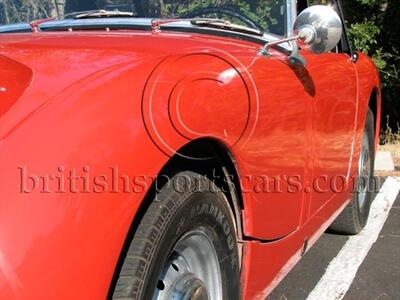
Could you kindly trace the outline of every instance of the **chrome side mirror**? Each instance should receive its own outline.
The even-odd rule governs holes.
[[[321,5],[316,5],[307,8],[298,15],[293,27],[294,36],[282,39],[266,44],[258,53],[264,55],[269,55],[269,48],[276,45],[288,42],[291,42],[292,48],[292,53],[290,56],[290,60],[294,63],[305,65],[305,59],[298,54],[298,46],[309,49],[312,53],[325,53],[331,51],[338,43],[342,37],[343,27],[341,19],[332,7]]]
[[[317,5],[315,6],[311,6],[300,13],[297,18],[294,25],[294,34],[300,38],[298,40],[301,47],[307,48],[314,53],[325,53],[330,51],[336,47],[342,36],[343,27],[341,19],[334,9],[329,6]]]

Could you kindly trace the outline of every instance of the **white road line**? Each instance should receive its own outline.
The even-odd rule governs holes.
[[[359,267],[365,258],[373,244],[375,243],[384,224],[389,214],[391,208],[400,190],[400,178],[389,177],[384,183],[374,201],[371,207],[370,217],[366,227],[359,235],[350,237],[338,254],[330,263],[324,274],[313,290],[308,296],[307,300],[332,300],[330,299],[338,300],[343,298],[351,285]]]

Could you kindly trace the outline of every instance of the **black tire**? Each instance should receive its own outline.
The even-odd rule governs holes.
[[[369,154],[369,159],[366,163],[370,170],[369,174],[363,178],[360,178],[360,169],[359,171],[359,175],[356,179],[355,192],[354,190],[352,200],[337,218],[330,227],[330,231],[341,234],[350,235],[358,234],[365,226],[368,220],[370,209],[373,199],[374,194],[372,190],[374,171],[374,160],[375,156],[374,145],[375,136],[374,129],[375,127],[374,116],[370,108],[367,113],[367,116],[362,145],[364,143],[368,145],[367,150]],[[363,202],[360,201],[360,195],[362,195],[360,182],[361,182],[368,187]],[[363,145],[361,148],[361,153],[363,150]]]
[[[179,240],[189,232],[199,231],[210,239],[218,257],[217,264],[220,270],[222,299],[240,299],[240,291],[239,262],[235,229],[228,204],[224,194],[209,180],[205,177],[192,172],[181,172],[176,175],[163,187],[149,207],[139,224],[124,258],[115,287],[111,294],[113,299],[152,299],[155,291],[166,288],[160,280],[161,273],[173,254],[172,251]]]

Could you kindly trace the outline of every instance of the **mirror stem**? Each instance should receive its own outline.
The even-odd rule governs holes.
[[[303,66],[304,68],[306,65],[306,60],[300,55],[297,43],[295,41],[299,39],[304,39],[302,35],[300,34],[295,36],[278,40],[268,43],[262,48],[257,52],[261,55],[268,56],[269,56],[269,49],[274,46],[284,43],[289,42],[292,47],[292,51],[290,56],[289,57],[289,62],[294,64]]]
[[[277,45],[288,42],[293,41],[299,39],[299,35],[297,35],[295,36],[282,39],[267,43],[263,48],[259,50],[259,54],[264,55],[269,55],[269,48],[270,48]]]

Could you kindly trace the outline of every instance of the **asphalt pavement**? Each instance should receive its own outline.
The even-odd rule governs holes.
[[[334,295],[324,294],[320,300],[331,300],[342,299],[346,300],[393,299],[400,299],[400,195],[398,194],[393,197],[395,200],[386,220],[375,241],[371,247],[366,250],[366,256],[360,262],[359,268],[354,269],[355,275],[348,284],[349,286],[342,295]],[[335,279],[331,279],[326,274],[328,267],[337,257],[346,244],[350,243],[348,236],[325,233],[286,277],[274,290],[267,300],[291,300],[314,299],[319,297],[311,297],[312,291],[315,295],[316,286],[321,285],[321,281],[326,281],[323,286],[335,285]],[[340,268],[340,259],[339,263],[335,261],[336,268]]]

